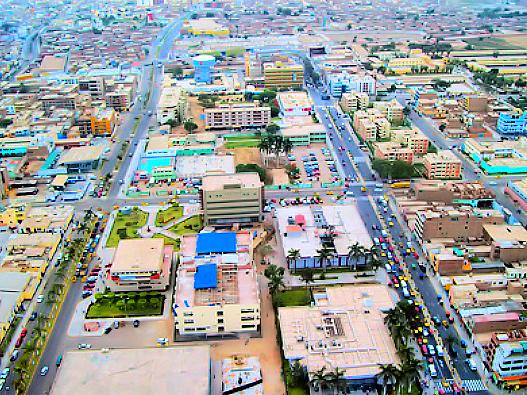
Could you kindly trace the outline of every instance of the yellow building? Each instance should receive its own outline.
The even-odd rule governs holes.
[[[62,206],[35,207],[31,209],[24,220],[19,224],[19,230],[24,233],[45,233],[47,232],[62,233],[66,230],[73,217],[74,207],[67,205],[60,205]]]
[[[189,34],[191,34],[195,36],[208,35],[214,36],[229,35],[230,32],[228,28],[218,24],[215,18],[199,18],[201,19],[190,20],[188,23],[189,25],[187,29]]]
[[[116,125],[116,111],[112,108],[108,108],[104,109],[100,108],[90,118],[91,128],[92,134],[96,136],[103,135],[112,135],[114,129]]]
[[[303,65],[292,61],[287,62],[278,61],[272,62],[264,63],[263,67],[264,79],[265,88],[285,88],[302,87],[304,78]]]
[[[0,222],[3,226],[7,226],[10,228],[16,228],[22,221],[26,219],[27,213],[29,210],[29,206],[24,203],[19,203],[17,204],[13,204],[7,207],[3,207],[0,211]]]
[[[368,108],[369,104],[369,97],[367,93],[359,92],[347,92],[342,95],[340,101],[340,105],[344,112],[353,112],[359,110],[364,110]]]
[[[205,336],[260,331],[260,300],[257,279],[252,260],[252,240],[250,232],[214,232],[195,235],[183,235],[181,245],[181,254],[174,295],[174,308],[176,336]]]

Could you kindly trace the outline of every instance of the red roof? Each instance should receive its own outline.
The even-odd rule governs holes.
[[[298,215],[295,215],[295,222],[299,225],[305,225],[306,222],[305,219],[304,215],[300,214],[296,214]]]

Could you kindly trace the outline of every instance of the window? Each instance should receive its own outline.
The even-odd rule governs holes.
[[[254,309],[241,309],[241,313],[254,313]]]
[[[223,324],[224,322],[224,320],[222,319],[218,319],[218,324],[221,324],[219,323]]]
[[[193,324],[194,322],[194,320],[184,320],[184,323],[187,324]]]
[[[217,311],[217,316],[223,316],[223,311]]]
[[[250,321],[254,320],[254,317],[253,316],[249,316],[247,317],[241,317],[241,321]]]
[[[254,329],[255,325],[243,324],[245,325],[240,326],[244,329]]]

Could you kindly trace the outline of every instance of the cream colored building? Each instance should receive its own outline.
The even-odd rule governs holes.
[[[171,79],[165,75],[165,78],[162,91],[157,110],[157,121],[162,124],[167,122],[169,120],[173,120],[178,122],[182,122],[185,120],[187,109],[187,97],[185,91],[179,87],[170,85]]]
[[[63,233],[68,227],[73,217],[74,211],[74,207],[69,205],[56,205],[58,206],[38,207],[32,207],[24,220],[19,225],[19,231],[23,233],[42,233],[46,232],[59,233]]]
[[[429,179],[456,179],[461,177],[461,160],[451,151],[445,150],[437,153],[429,153],[424,156],[425,176]]]
[[[284,116],[306,116],[311,114],[312,110],[312,104],[310,98],[306,92],[300,92],[292,91],[290,92],[282,92],[278,93],[277,97],[277,101],[279,105],[281,111]]]
[[[358,134],[365,140],[370,141],[389,139],[391,134],[391,124],[378,109],[368,109],[366,110],[360,110],[355,112],[353,119],[353,125]]]
[[[214,336],[247,332],[257,332],[260,328],[260,301],[257,278],[252,259],[252,239],[250,230],[245,232],[224,232],[202,233],[195,235],[184,235],[181,242],[180,257],[174,295],[173,312],[175,316],[176,336]]]
[[[271,120],[271,107],[261,106],[255,103],[236,103],[234,104],[222,104],[214,108],[208,108],[204,110],[205,118],[205,125],[206,129],[217,129],[262,128],[268,126]]]
[[[235,223],[243,223],[260,222],[263,218],[263,185],[257,173],[235,173],[237,174],[219,175],[208,175],[202,178],[201,198],[204,215],[204,222],[208,225],[231,225]]]
[[[374,108],[379,110],[383,114],[386,119],[392,123],[401,123],[404,119],[404,107],[395,99],[387,102],[374,102],[373,104]]]
[[[163,291],[168,287],[170,280],[170,276],[173,259],[173,246],[168,245],[164,245],[164,239],[150,238],[148,239],[138,239],[120,240],[113,258],[109,273],[105,280],[105,285],[109,287],[112,292],[131,291],[148,291],[152,290]]]
[[[355,92],[347,92],[342,95],[340,101],[340,105],[344,112],[354,112],[358,110],[364,110],[368,108],[369,102],[369,97],[367,93]]]

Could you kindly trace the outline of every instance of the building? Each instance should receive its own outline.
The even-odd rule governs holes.
[[[12,292],[8,293],[0,292],[0,341],[2,341],[7,333],[9,329],[22,302],[19,293]]]
[[[187,107],[187,98],[185,92],[180,87],[168,86],[164,86],[162,90],[157,109],[157,121],[162,124],[163,124],[170,120],[181,123],[185,120]]]
[[[409,129],[399,129],[391,131],[391,141],[399,143],[404,147],[408,147],[416,155],[423,155],[427,153],[430,146],[430,142],[424,133],[422,133],[420,129],[416,128]]]
[[[207,84],[212,82],[212,75],[216,61],[215,57],[210,55],[199,55],[191,59],[195,70],[194,77],[195,81],[199,83],[207,83]]]
[[[498,133],[507,136],[527,135],[527,112],[501,112],[499,116],[496,129]]]
[[[333,97],[340,97],[347,92],[353,92],[364,93],[370,96],[376,95],[376,81],[371,75],[352,74],[346,71],[344,71],[338,74],[330,74],[327,78],[327,82],[329,91]]]
[[[446,206],[418,211],[414,225],[413,231],[417,238],[422,242],[428,241],[434,239],[451,239],[458,241],[473,239],[483,239],[484,233],[484,226],[488,224],[504,224],[503,216],[499,212],[491,210],[486,211],[465,207],[455,208]]]
[[[10,227],[8,228],[14,229],[26,218],[28,213],[30,209],[29,205],[25,203],[13,203],[6,207],[1,205],[0,210],[0,225]]]
[[[258,103],[236,103],[232,104],[221,104],[213,108],[207,108],[204,110],[205,120],[205,129],[228,129],[251,128],[265,128],[271,121],[271,108],[266,106],[259,106]]]
[[[299,88],[303,86],[304,78],[304,74],[303,65],[290,60],[286,62],[283,61],[269,62],[263,64],[264,84],[266,88]]]
[[[200,233],[196,235],[184,235],[181,240],[180,259],[174,295],[173,311],[175,318],[176,336],[219,336],[236,334],[246,332],[257,332],[260,328],[260,300],[256,275],[252,259],[252,232],[226,232]]]
[[[360,215],[355,205],[299,206],[292,206],[285,208],[276,208],[276,214],[284,257],[288,255],[290,250],[299,250],[299,259],[288,259],[288,267],[293,270],[307,268],[321,268],[324,264],[328,267],[345,267],[357,264],[348,257],[348,247],[356,242],[368,249],[373,245],[364,223],[359,219]],[[321,249],[323,244],[332,249],[333,257],[326,262],[322,262],[318,257],[317,250]]]
[[[115,110],[112,108],[98,108],[95,112],[90,118],[91,133],[95,136],[111,136],[116,126],[117,119]]]
[[[485,113],[488,111],[489,97],[485,95],[467,95],[462,98],[459,101],[460,106],[465,110],[471,112],[478,112]]]
[[[429,153],[424,156],[425,177],[429,179],[457,179],[461,177],[461,160],[451,151],[444,150],[437,153]]]
[[[223,26],[219,25],[215,18],[201,18],[197,19],[192,19],[188,21],[189,25],[187,29],[188,33],[195,36],[222,36],[229,35],[230,32],[228,28]]]
[[[87,395],[95,395],[107,392],[110,385],[112,394],[123,395],[135,393],[140,394],[173,395],[176,388],[178,393],[192,395],[212,395],[210,350],[209,346],[200,346],[152,347],[136,349],[113,349],[69,351],[65,353],[61,366],[55,378],[50,394],[55,395],[64,395],[74,393],[81,393]]]
[[[85,146],[83,147],[75,147],[68,150],[61,156],[58,162],[58,166],[64,166],[68,174],[75,173],[81,173],[90,172],[97,169],[101,160],[104,148],[103,146]]]
[[[403,161],[412,164],[414,159],[414,154],[413,150],[399,143],[388,141],[390,142],[374,142],[374,158],[391,161],[399,160],[397,161]]]
[[[224,226],[230,226],[235,223],[253,223],[263,221],[263,205],[264,200],[263,185],[257,173],[236,173],[238,174],[218,175],[208,175],[203,178],[200,192],[205,224],[209,225]]]
[[[16,294],[19,299],[16,304],[20,305],[24,301],[31,300],[35,293],[39,283],[37,277],[29,273],[15,272],[0,272],[0,295],[4,293],[9,293]]]
[[[360,135],[363,140],[371,141],[388,140],[391,138],[391,124],[378,109],[368,109],[366,110],[358,110],[353,115],[353,126],[356,132]]]
[[[315,123],[311,116],[303,116],[301,117],[287,117],[284,121],[286,126],[280,129],[280,133],[284,138],[288,138],[291,143],[295,146],[307,146],[318,143],[326,143],[326,129],[322,123]]]
[[[519,181],[508,181],[504,191],[514,202],[519,204],[523,209],[527,211],[527,177]]]
[[[233,356],[222,361],[222,393],[225,394],[241,395],[246,393],[255,395],[264,393],[262,376],[259,358],[250,356],[238,355]]]
[[[111,266],[104,284],[113,292],[132,291],[148,291],[152,290],[163,291],[168,287],[170,281],[170,277],[173,260],[173,246],[169,245],[164,245],[163,239],[152,238],[148,239],[138,239],[120,240],[112,260]]]
[[[310,378],[317,371],[323,368],[333,372],[337,367],[349,385],[375,384],[380,364],[398,364],[398,359],[394,343],[384,322],[384,312],[395,306],[386,286],[377,284],[329,287],[322,291],[314,291],[314,304],[310,306],[286,307],[279,307],[278,311],[284,356],[291,365],[297,361],[306,369]]]
[[[493,381],[506,387],[516,389],[515,386],[525,387],[527,384],[527,372],[526,368],[527,362],[527,332],[523,329],[520,329],[511,331],[494,333],[486,347],[486,361],[491,371]]]
[[[404,107],[395,99],[390,100],[392,101],[382,102],[377,101],[373,103],[373,108],[378,109],[382,114],[390,123],[395,124],[402,124],[404,120]]]
[[[462,145],[462,151],[483,170],[487,173],[492,175],[497,174],[520,174],[527,173],[527,139],[524,137],[520,137],[516,140],[505,140],[501,141],[493,140],[478,140],[471,138],[465,140]]]
[[[313,110],[311,100],[306,92],[297,92],[293,91],[291,92],[281,92],[277,94],[277,99],[280,109],[281,113],[285,116],[306,116],[311,114]]]
[[[74,211],[74,207],[69,205],[56,205],[52,206],[32,207],[27,214],[18,227],[20,233],[45,233],[47,232],[63,234],[68,227],[73,217]]]
[[[342,94],[340,101],[340,105],[344,112],[354,112],[358,110],[364,110],[368,108],[369,104],[369,97],[367,93],[353,92],[347,92]]]

